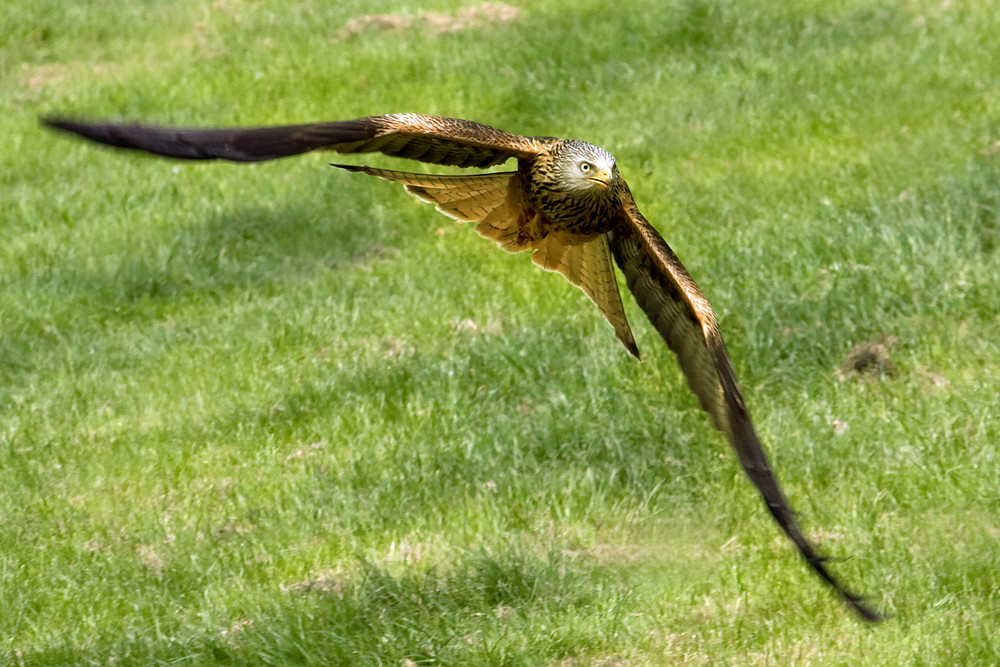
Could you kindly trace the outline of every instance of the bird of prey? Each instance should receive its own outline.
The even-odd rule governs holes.
[[[44,119],[45,124],[108,145],[182,159],[249,162],[269,160],[317,150],[357,153],[375,152],[442,165],[483,168],[517,159],[516,171],[467,175],[428,175],[363,166],[333,165],[403,184],[406,191],[455,219],[476,223],[476,230],[509,252],[530,251],[532,260],[546,270],[559,272],[593,300],[627,350],[638,358],[639,354],[619,294],[613,262],[617,262],[636,301],[678,359],[692,392],[734,449],[745,472],[761,494],[771,514],[815,572],[832,587],[862,618],[875,622],[882,617],[838,581],[800,529],[770,466],[749,414],[712,308],[694,280],[655,228],[641,214],[612,154],[585,141],[539,136],[523,136],[468,120],[403,113],[366,117],[353,120],[266,127],[222,129],[186,129],[103,122],[89,123],[66,119]]]

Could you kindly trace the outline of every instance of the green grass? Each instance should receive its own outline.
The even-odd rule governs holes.
[[[455,14],[459,2],[133,3],[103,5],[13,0],[0,17],[0,226],[0,662],[17,665],[102,664],[640,665],[645,664],[997,664],[1000,660],[1000,425],[1000,341],[1000,220],[1000,78],[995,49],[1000,13],[990,0],[875,2],[681,0],[611,3],[587,0],[520,3],[517,20],[437,34],[419,21],[423,11]],[[611,149],[643,210],[681,256],[716,308],[756,422],[793,504],[845,580],[895,617],[876,628],[863,625],[811,574],[777,530],[732,455],[688,392],[674,360],[629,296],[625,300],[645,360],[635,364],[580,291],[412,200],[391,184],[331,170],[327,154],[257,165],[179,164],[104,150],[39,129],[36,116],[54,113],[209,126],[339,119],[394,110],[469,117],[518,132],[579,137]],[[888,338],[895,373],[880,379],[838,379],[838,367],[853,345]],[[410,27],[345,34],[350,18],[383,12],[415,17]],[[408,169],[414,165],[374,156],[370,162]]]

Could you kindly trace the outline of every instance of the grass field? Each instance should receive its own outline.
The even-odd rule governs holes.
[[[528,665],[991,665],[1000,663],[1000,337],[1000,68],[996,64],[1000,9],[990,0],[817,0],[517,1],[513,9],[449,1],[79,3],[11,0],[0,15],[0,595],[0,661],[7,664]],[[267,124],[349,118],[394,110],[467,117],[519,132],[585,138],[613,152],[643,211],[677,251],[714,305],[754,417],[790,500],[841,576],[894,618],[873,628],[858,621],[808,569],[776,527],[732,454],[688,391],[674,359],[628,294],[626,304],[644,359],[635,363],[581,292],[380,181],[333,170],[321,154],[259,165],[181,164],[96,148],[40,129],[37,116],[56,113],[184,125]],[[883,343],[892,366],[872,376],[843,373],[850,350],[864,343]],[[414,164],[373,156],[366,162],[411,170]]]

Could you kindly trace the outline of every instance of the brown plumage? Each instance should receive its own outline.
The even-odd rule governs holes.
[[[532,251],[532,260],[543,268],[561,273],[595,302],[629,353],[639,356],[620,298],[611,257],[616,261],[640,307],[675,354],[693,392],[734,449],[746,473],[762,495],[771,514],[811,566],[865,620],[876,621],[882,618],[834,578],[801,530],[773,474],[751,420],[713,312],[703,294],[667,243],[640,213],[613,157],[602,149],[582,141],[516,135],[471,121],[413,114],[392,114],[351,120],[276,127],[223,129],[175,129],[111,123],[85,123],[60,119],[44,120],[46,124],[108,145],[182,159],[269,160],[320,149],[348,153],[376,152],[438,164],[465,167],[489,167],[516,158],[517,171],[472,175],[425,175],[362,166],[334,165],[403,184],[407,191],[455,219],[477,223],[476,230],[509,252]]]

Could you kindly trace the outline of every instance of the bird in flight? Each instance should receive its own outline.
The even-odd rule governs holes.
[[[612,154],[592,144],[577,140],[518,135],[468,120],[404,113],[339,121],[268,127],[220,129],[186,129],[103,122],[89,123],[57,118],[43,119],[44,124],[107,145],[181,159],[250,162],[270,160],[317,150],[330,150],[342,153],[379,153],[441,165],[486,168],[517,159],[516,171],[467,175],[431,175],[352,165],[333,165],[403,184],[406,191],[455,219],[476,223],[476,231],[509,252],[530,251],[533,262],[545,269],[560,273],[594,301],[626,349],[638,359],[639,353],[624,311],[612,262],[617,262],[635,299],[679,361],[691,389],[735,451],[747,475],[759,491],[773,517],[812,568],[863,618],[873,622],[883,618],[839,582],[802,532],[770,466],[752,422],[714,314],[703,293],[664,239],[640,212]]]

